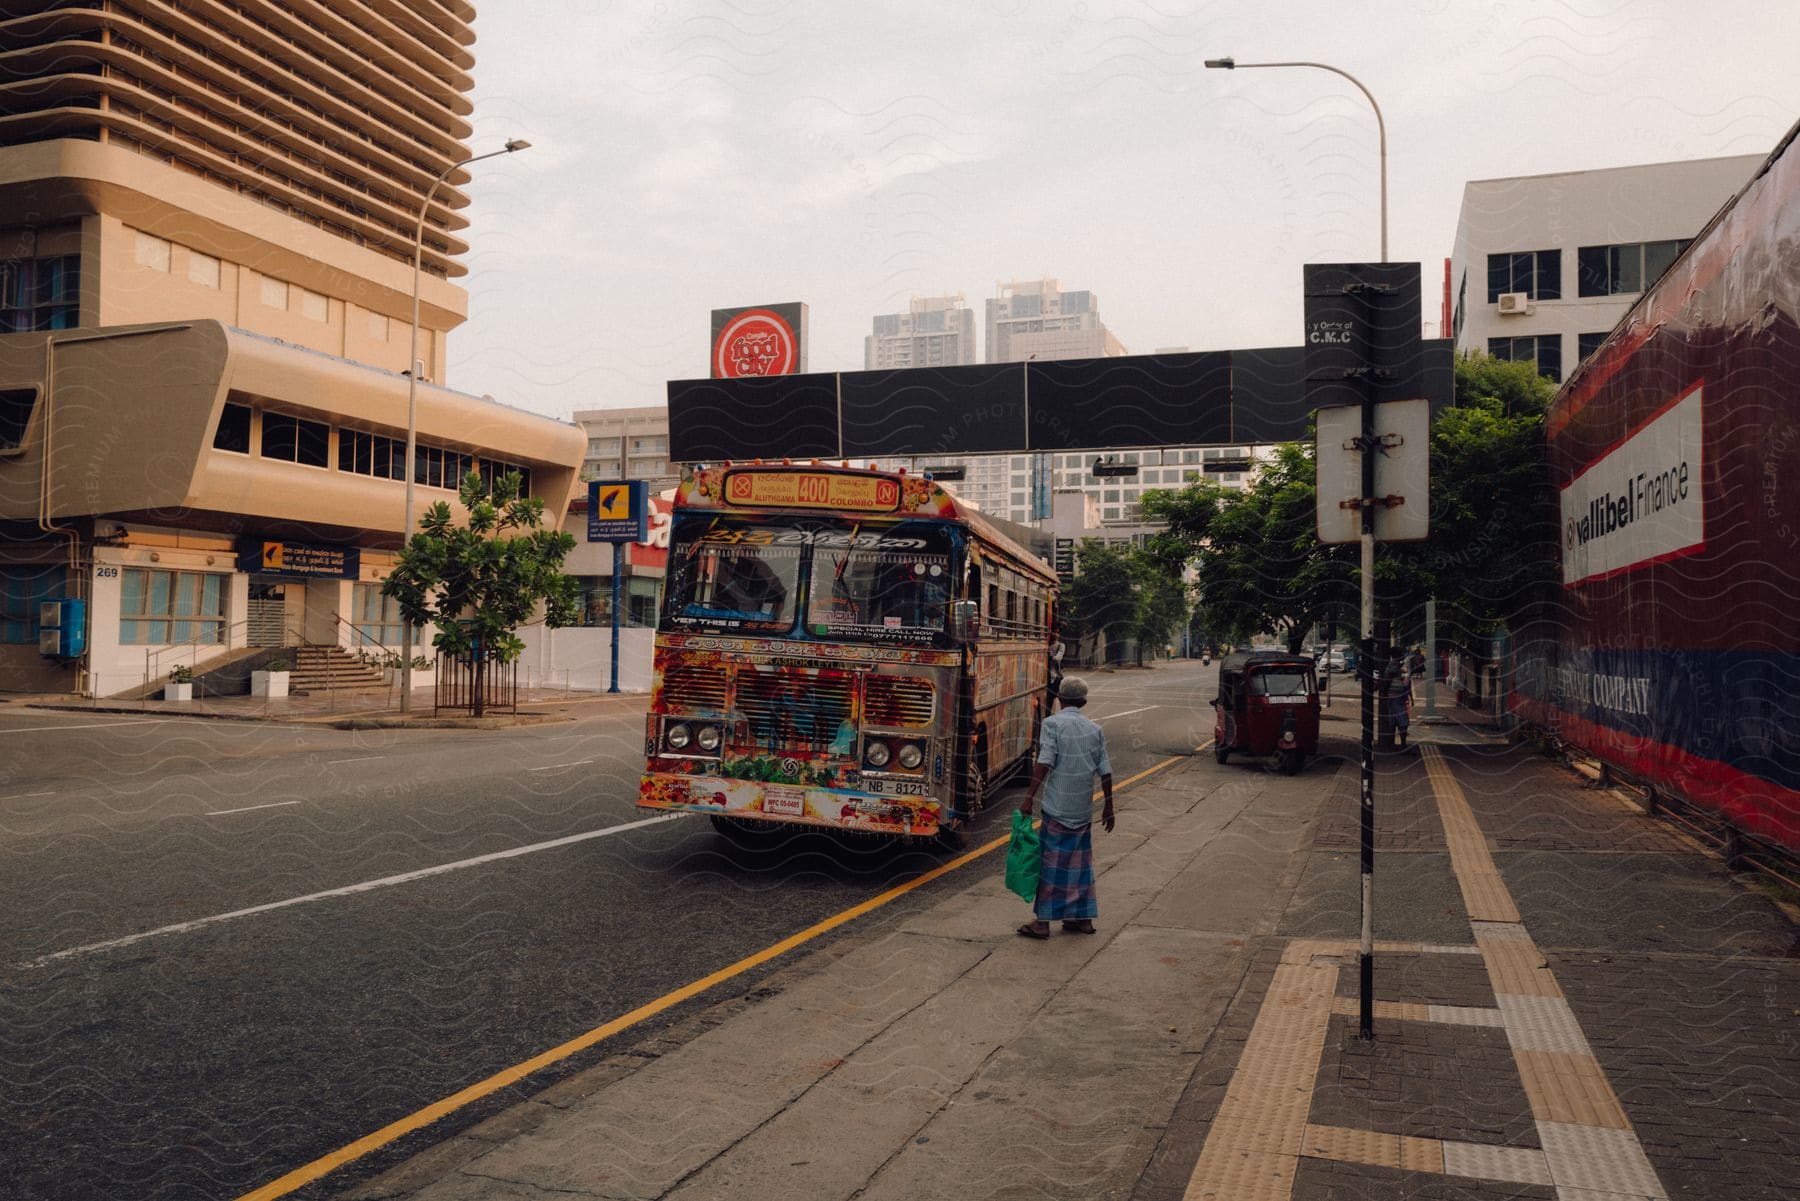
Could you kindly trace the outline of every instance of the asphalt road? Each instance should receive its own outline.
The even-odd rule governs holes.
[[[0,913],[0,1163],[8,1164],[8,1198],[233,1198],[389,1123],[789,936],[952,858],[943,849],[800,835],[733,844],[698,816],[649,816],[632,807],[643,747],[641,710],[559,725],[480,731],[375,731],[54,713],[0,706]],[[1118,779],[1200,746],[1210,735],[1213,671],[1191,663],[1092,676],[1089,714],[1104,722]],[[753,988],[778,960],[476,1104],[294,1196],[323,1197],[675,1022],[692,1009]],[[825,937],[853,938],[1003,865],[990,854]],[[1018,786],[989,803],[972,841],[1002,834]]]

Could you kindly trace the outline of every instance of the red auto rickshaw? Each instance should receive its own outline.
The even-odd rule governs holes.
[[[1212,702],[1215,709],[1215,758],[1222,765],[1233,752],[1260,756],[1277,755],[1282,772],[1295,775],[1309,755],[1316,755],[1319,737],[1320,705],[1315,664],[1310,657],[1270,651],[1232,653],[1220,661],[1219,694]]]

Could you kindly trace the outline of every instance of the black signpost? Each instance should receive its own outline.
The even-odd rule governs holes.
[[[1317,407],[1318,527],[1320,542],[1359,542],[1361,549],[1361,635],[1357,660],[1362,699],[1360,765],[1361,932],[1359,961],[1360,1035],[1372,1039],[1373,972],[1374,758],[1376,724],[1388,654],[1376,638],[1374,580],[1376,541],[1422,539],[1428,531],[1428,466],[1430,410],[1420,349],[1419,264],[1308,264],[1304,270],[1308,392]]]

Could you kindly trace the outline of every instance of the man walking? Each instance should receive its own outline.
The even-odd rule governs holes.
[[[1097,902],[1092,864],[1093,780],[1098,774],[1105,799],[1100,822],[1109,834],[1115,825],[1112,772],[1102,728],[1082,713],[1089,692],[1084,680],[1067,676],[1059,689],[1062,711],[1045,719],[1040,728],[1040,749],[1021,810],[1028,817],[1041,790],[1044,797],[1040,835],[1042,848],[1040,880],[1034,908],[1035,920],[1019,926],[1018,934],[1039,940],[1050,937],[1049,921],[1062,920],[1064,931],[1087,934],[1096,933]]]

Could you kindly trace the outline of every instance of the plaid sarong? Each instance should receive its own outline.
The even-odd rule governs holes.
[[[1040,836],[1042,848],[1041,872],[1034,910],[1037,920],[1090,921],[1097,916],[1097,900],[1093,871],[1091,825],[1068,826],[1046,817],[1041,821]]]

